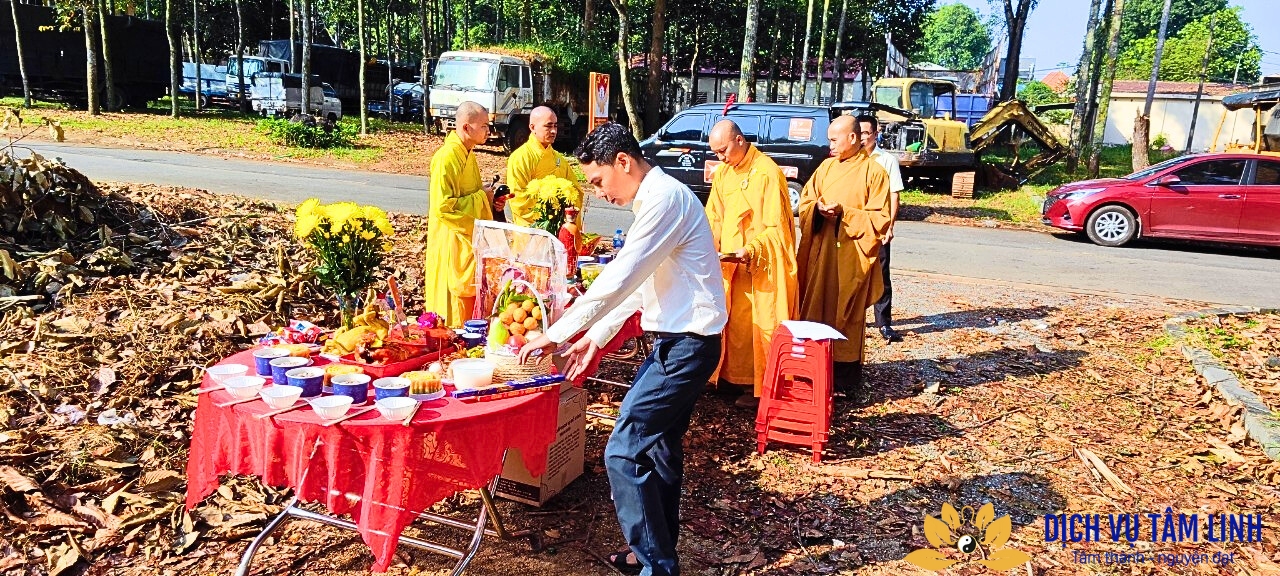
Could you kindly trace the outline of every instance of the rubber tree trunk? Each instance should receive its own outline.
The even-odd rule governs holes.
[[[203,94],[201,72],[202,74],[199,38],[199,19],[198,0],[192,0],[193,18],[192,43],[192,61],[195,66],[195,110],[199,112],[202,108],[201,98]]]
[[[769,54],[770,67],[766,89],[765,101],[770,102],[776,101],[778,88],[779,49],[780,45],[782,24],[782,11],[780,8],[775,15],[775,20],[773,28],[773,38],[772,47]]]
[[[10,0],[10,3],[15,36],[15,42],[20,75],[23,89],[23,107],[28,109],[31,105],[31,94],[26,70],[21,28],[19,21],[19,15],[17,7],[17,0]]]
[[[297,37],[298,21],[295,0],[285,0],[288,7],[289,19],[290,63],[290,73],[297,73],[299,66],[298,57],[299,57]]]
[[[689,79],[690,89],[688,95],[688,106],[692,106],[696,104],[697,92],[697,69],[700,52],[700,24],[696,24],[695,29],[693,51],[690,66],[690,81]]]
[[[1132,140],[1132,167],[1135,172],[1146,168],[1150,163],[1149,155],[1150,127],[1150,117],[1156,85],[1158,78],[1171,8],[1171,0],[1165,0],[1163,5],[1160,28],[1157,37],[1152,71],[1150,77],[1143,110],[1138,116],[1134,125],[1134,132]]]
[[[630,33],[626,0],[610,0],[619,18],[616,52],[616,59],[619,70],[619,87],[621,91],[624,107],[632,132],[637,140],[643,139],[644,127],[641,119],[637,113],[639,107],[636,101],[637,94],[632,85],[632,81],[629,74],[629,57],[627,49],[627,41]]]
[[[822,22],[819,32],[820,37],[815,76],[815,95],[814,100],[815,104],[820,102],[823,82],[827,35],[829,14],[830,10],[830,0],[824,0],[822,16]]]
[[[245,55],[245,48],[242,0],[235,0],[234,5],[236,13],[237,31],[236,49],[237,57],[237,61],[242,63]],[[244,65],[239,65],[238,68],[237,80],[242,89],[238,91],[238,107],[241,113],[249,113],[249,102],[246,93],[248,90],[245,86],[244,69]]]
[[[428,13],[425,0],[421,0],[419,4],[419,13],[421,33],[421,48],[422,54],[420,76],[420,84],[423,89],[423,100],[421,108],[424,135],[428,133],[430,124],[429,103],[429,70],[428,29]],[[360,31],[361,37],[363,43],[363,31]],[[361,89],[363,94],[363,83]]]
[[[835,69],[833,80],[833,97],[835,101],[839,102],[844,100],[844,60],[842,56],[842,48],[845,36],[848,0],[842,0],[834,51]]]
[[[663,80],[664,78],[663,51],[665,31],[666,0],[655,0],[650,47],[649,46],[645,99],[645,127],[649,134],[660,128],[659,120],[661,109]]]
[[[582,34],[584,43],[589,46],[591,43],[591,34],[594,27],[596,13],[595,0],[584,0],[584,9],[582,23]]]
[[[357,29],[359,56],[358,84],[359,88],[359,105],[360,135],[367,135],[368,129],[367,96],[365,90],[366,82],[367,62],[368,62],[364,19],[365,11],[363,0],[357,0]],[[424,50],[424,64],[425,62],[425,48]],[[393,88],[388,86],[389,91]]]
[[[102,54],[102,58],[105,86],[105,107],[107,111],[115,111],[122,107],[124,103],[117,95],[117,87],[114,81],[114,69],[112,61],[112,54],[106,16],[108,12],[105,0],[96,0],[95,7],[98,13],[98,21]]]
[[[170,96],[171,104],[170,115],[174,118],[179,117],[179,111],[178,94],[181,82],[182,64],[182,54],[175,11],[173,4],[174,0],[166,0],[164,9],[166,33],[170,50]]]
[[[807,81],[807,67],[809,56],[811,36],[815,5],[815,0],[808,0],[808,5],[803,46],[800,65],[800,100],[799,104],[804,104],[807,98],[807,90],[808,86]]]
[[[741,56],[738,98],[738,102],[752,102],[757,100],[756,87],[756,76],[755,61],[760,15],[760,8],[761,0],[748,0],[743,45]]]
[[[86,45],[87,99],[87,107],[90,114],[95,115],[101,114],[101,108],[99,100],[99,43],[97,33],[96,15],[98,10],[93,6],[84,6],[82,10]]]
[[[301,17],[302,21],[301,32],[302,51],[301,56],[301,114],[306,115],[312,110],[310,89],[312,28],[310,0],[301,0]]]
[[[1091,148],[1088,166],[1088,173],[1090,178],[1098,178],[1100,153],[1104,142],[1104,134],[1108,113],[1110,97],[1116,69],[1116,61],[1119,49],[1120,31],[1125,0],[1114,0],[1113,10],[1110,16],[1108,50],[1098,97],[1098,110],[1093,129],[1093,144]]]
[[[1083,50],[1076,73],[1076,100],[1070,125],[1070,143],[1066,163],[1067,171],[1073,173],[1078,169],[1078,162],[1084,150],[1088,132],[1086,128],[1088,112],[1091,104],[1088,97],[1094,76],[1093,67],[1096,34],[1103,0],[1092,0],[1084,41]]]
[[[1012,5],[1015,0],[1004,0],[1003,4],[1005,20],[1009,35],[1009,42],[1005,60],[1005,71],[1002,81],[1000,100],[1005,101],[1016,98],[1020,63],[1019,59],[1026,22],[1034,0],[1016,0],[1016,5]]]

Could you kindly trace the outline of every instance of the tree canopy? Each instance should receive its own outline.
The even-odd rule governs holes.
[[[1147,38],[1155,39],[1158,33],[1163,7],[1163,0],[1126,0],[1124,7],[1124,18],[1121,28],[1120,44],[1123,50],[1133,42]],[[1169,39],[1178,34],[1184,27],[1197,20],[1228,8],[1229,0],[1172,0],[1167,32]]]
[[[973,9],[963,4],[950,4],[938,7],[927,16],[923,36],[918,50],[911,56],[913,61],[922,62],[931,62],[953,70],[971,70],[980,66],[983,58],[991,49],[992,43],[990,32]]]
[[[1234,79],[1249,84],[1259,79],[1261,52],[1251,27],[1240,19],[1240,8],[1229,8],[1216,11],[1216,22],[1213,13],[1203,16],[1185,25],[1175,34],[1170,34],[1166,41],[1158,79],[1169,81],[1198,81],[1209,40],[1209,25],[1213,23],[1212,47],[1209,51],[1209,59],[1206,80],[1213,82],[1230,82]],[[1134,41],[1122,50],[1117,63],[1117,77],[1144,80],[1150,77],[1156,39],[1154,34]],[[1172,31],[1172,14],[1170,27]]]

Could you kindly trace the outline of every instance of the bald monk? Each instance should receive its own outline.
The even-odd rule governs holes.
[[[489,186],[482,183],[473,148],[487,140],[489,132],[489,117],[487,109],[474,102],[464,101],[457,107],[455,130],[449,133],[443,145],[431,159],[429,178],[429,207],[427,244],[425,250],[425,272],[424,305],[426,310],[436,312],[448,327],[457,327],[471,318],[475,295],[475,262],[472,238],[475,220],[491,219],[495,210],[502,211],[501,199],[496,207]]]
[[[706,213],[722,263],[729,315],[719,373],[720,381],[747,388],[738,404],[750,408],[761,393],[770,341],[776,325],[792,317],[797,293],[794,227],[786,179],[778,165],[746,140],[738,125],[730,120],[720,120],[709,134],[709,148],[722,163],[714,172]]]
[[[853,116],[841,116],[831,122],[828,132],[831,157],[823,161],[804,188],[799,204],[801,238],[798,249],[799,281],[798,318],[828,324],[843,333],[849,339],[835,342],[833,348],[835,385],[842,391],[853,394],[861,385],[862,359],[865,331],[866,309],[880,297],[883,287],[877,256],[892,221],[888,174],[862,146]]]
[[[506,180],[514,194],[507,203],[511,210],[513,223],[519,226],[531,227],[536,219],[536,201],[525,192],[530,181],[550,175],[564,178],[576,184],[578,180],[566,158],[552,148],[558,133],[558,117],[550,107],[540,106],[531,111],[529,123],[530,138],[508,158]],[[582,194],[576,206],[578,213],[582,213]]]

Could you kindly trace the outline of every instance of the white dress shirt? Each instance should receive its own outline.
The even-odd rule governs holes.
[[[889,183],[890,193],[896,194],[904,189],[904,185],[902,179],[900,171],[898,158],[893,154],[877,146],[871,155],[872,159],[881,165],[887,172],[889,179]]]
[[[655,166],[644,177],[632,205],[635,218],[625,244],[587,290],[546,332],[546,336],[559,345],[589,326],[586,336],[601,348],[616,336],[622,325],[636,310],[643,309],[641,324],[645,331],[695,334],[707,336],[721,334],[728,318],[720,261],[704,208],[690,189]]]

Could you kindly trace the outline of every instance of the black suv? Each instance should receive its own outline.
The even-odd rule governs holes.
[[[821,162],[829,156],[827,133],[831,111],[826,107],[760,103],[732,104],[725,115],[725,103],[697,105],[680,111],[654,135],[639,144],[646,159],[690,187],[705,204],[709,194],[712,170],[719,162],[709,148],[708,135],[713,125],[724,117],[735,121],[749,141],[780,165],[788,181],[793,211],[797,206],[801,189]]]

